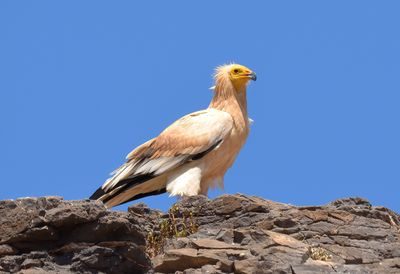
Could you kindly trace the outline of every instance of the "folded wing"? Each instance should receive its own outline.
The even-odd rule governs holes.
[[[231,131],[233,124],[232,118],[228,113],[213,109],[206,109],[208,110],[199,111],[185,116],[175,122],[167,128],[157,137],[152,139],[138,147],[128,154],[126,163],[113,172],[111,177],[89,198],[94,199],[99,199],[106,203],[112,200],[111,206],[123,203],[139,198],[165,192],[165,182],[155,179],[168,172],[172,171],[188,162],[200,159],[218,146]]]

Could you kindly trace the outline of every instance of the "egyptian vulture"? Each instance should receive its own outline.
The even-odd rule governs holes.
[[[101,200],[109,208],[147,196],[169,192],[171,196],[189,196],[202,194],[206,195],[210,187],[223,187],[223,179],[227,169],[231,167],[249,133],[249,120],[247,112],[246,90],[249,80],[256,80],[256,74],[246,67],[238,64],[231,64],[218,67],[215,73],[214,95],[210,104],[207,109],[191,113],[177,120],[163,131],[159,136],[148,141],[136,148],[127,155],[126,163],[113,172],[111,177],[89,198]]]

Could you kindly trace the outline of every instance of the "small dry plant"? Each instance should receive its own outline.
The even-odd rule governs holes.
[[[321,247],[309,247],[309,252],[310,256],[313,260],[328,261],[333,257],[328,253],[328,251],[327,250]]]
[[[176,204],[169,209],[168,214],[168,218],[160,220],[158,225],[147,235],[147,253],[151,258],[163,252],[163,249],[167,239],[172,238],[185,237],[196,232],[198,228],[195,222],[195,219],[193,215],[193,212],[186,209],[180,209]]]

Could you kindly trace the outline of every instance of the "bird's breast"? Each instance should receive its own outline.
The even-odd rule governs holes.
[[[219,177],[222,180],[225,173],[226,173],[227,169],[231,167],[239,152],[246,140],[248,135],[248,128],[242,130],[238,130],[234,128],[231,132],[229,136],[214,150],[207,155],[204,160],[205,166],[202,177],[202,181],[209,181],[218,180]]]

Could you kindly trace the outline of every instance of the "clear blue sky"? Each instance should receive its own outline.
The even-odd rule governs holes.
[[[173,121],[187,113],[207,107],[211,98],[212,74],[215,66],[234,61],[252,68],[258,74],[258,81],[250,85],[248,95],[249,113],[254,122],[249,139],[233,167],[225,176],[225,191],[211,191],[211,196],[238,192],[296,205],[323,204],[342,197],[359,196],[367,198],[375,205],[383,205],[400,212],[400,24],[400,1],[202,1],[195,4],[181,1],[0,1],[0,141],[1,199],[29,196],[60,195],[67,199],[86,198],[108,177],[108,173],[123,163],[125,155],[136,146],[155,136]],[[176,199],[164,195],[141,200],[153,207],[167,209]]]

